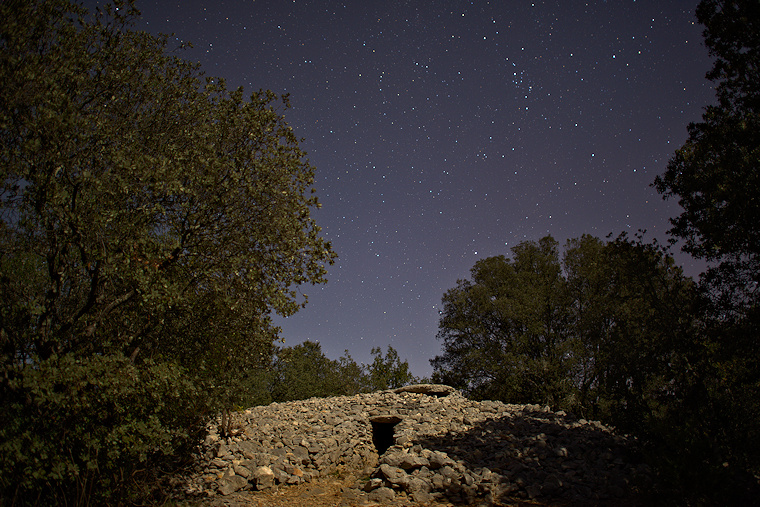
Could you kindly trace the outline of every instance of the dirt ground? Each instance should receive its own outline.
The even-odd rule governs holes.
[[[183,503],[181,507],[355,507],[367,507],[381,505],[401,507],[405,506],[446,507],[462,507],[462,504],[453,504],[449,502],[432,502],[423,504],[415,503],[411,498],[399,494],[393,502],[380,504],[369,501],[366,496],[356,494],[357,481],[365,482],[366,477],[361,477],[361,472],[342,471],[329,476],[319,478],[311,482],[293,486],[280,486],[276,490],[262,491],[242,491],[226,496],[217,496]],[[523,507],[545,505],[540,503],[516,499],[507,503],[497,503],[492,507]]]

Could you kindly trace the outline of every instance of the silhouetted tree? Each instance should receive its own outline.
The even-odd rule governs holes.
[[[696,297],[695,285],[661,248],[622,237],[606,243],[588,235],[568,242],[562,262],[554,239],[548,236],[537,242],[524,242],[513,248],[511,260],[501,255],[478,261],[471,271],[472,280],[462,280],[444,295],[438,336],[443,342],[443,354],[431,360],[435,380],[450,384],[478,398],[495,399],[513,403],[538,403],[573,411],[614,424],[623,430],[645,434],[648,426],[672,400],[683,362],[680,353],[689,349],[693,323],[692,307]]]
[[[364,366],[363,370],[364,382],[366,391],[373,391],[398,388],[407,385],[416,383],[419,380],[410,372],[408,362],[400,359],[398,352],[389,344],[385,356],[383,356],[381,347],[372,348],[371,353],[373,360],[370,364]]]
[[[676,197],[684,212],[672,220],[674,240],[684,240],[684,251],[711,262],[700,283],[707,303],[704,314],[704,355],[693,362],[694,376],[691,394],[681,413],[690,419],[695,452],[686,458],[706,469],[717,483],[726,483],[726,473],[751,470],[756,474],[760,473],[760,371],[760,168],[760,3],[753,0],[702,0],[696,9],[697,19],[704,27],[705,44],[716,61],[706,77],[716,84],[717,103],[706,107],[701,122],[689,124],[689,138],[669,162],[666,172],[655,179],[654,185],[665,198]],[[710,484],[702,475],[693,482],[701,485]]]

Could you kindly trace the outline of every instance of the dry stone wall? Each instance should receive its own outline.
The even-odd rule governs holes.
[[[447,386],[425,385],[352,396],[320,398],[256,407],[235,414],[235,437],[221,438],[213,426],[199,454],[196,472],[181,481],[185,495],[224,496],[242,490],[266,490],[306,482],[343,468],[364,471],[364,477],[346,497],[357,505],[368,502],[391,504],[397,501],[424,503],[433,501],[492,504],[511,498],[547,500],[573,504],[589,504],[629,497],[652,481],[648,466],[636,463],[633,442],[597,422],[579,419],[534,405],[512,405],[493,401],[473,402]]]

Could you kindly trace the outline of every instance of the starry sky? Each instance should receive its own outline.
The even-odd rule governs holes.
[[[347,349],[358,362],[368,362],[371,348],[393,346],[419,377],[432,373],[428,360],[441,352],[436,336],[442,295],[464,277],[479,258],[508,253],[518,243],[550,234],[561,243],[586,233],[601,237],[647,229],[647,239],[667,240],[668,218],[680,213],[676,203],[663,201],[650,185],[686,138],[688,122],[699,121],[703,106],[714,101],[713,87],[704,77],[711,64],[693,13],[698,0],[556,0],[552,1],[364,0],[137,0],[143,17],[135,26],[153,33],[173,33],[176,40],[194,43],[183,57],[200,62],[208,75],[224,77],[230,87],[290,93],[292,107],[285,114],[316,169],[316,188],[323,207],[313,215],[339,256],[324,286],[302,288],[311,302],[295,316],[278,320],[286,345],[318,340],[327,356],[336,360]],[[702,267],[678,252],[676,258],[689,275],[697,275]]]

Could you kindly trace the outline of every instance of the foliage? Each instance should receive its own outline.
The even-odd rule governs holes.
[[[323,354],[320,343],[306,341],[293,347],[280,349],[276,352],[271,383],[271,399],[278,402],[305,399],[313,397],[325,397],[343,394],[337,362],[329,359]]]
[[[104,503],[116,496],[127,498],[132,482],[146,479],[145,465],[149,461],[163,463],[187,453],[199,438],[199,424],[209,409],[202,394],[181,368],[171,364],[148,361],[140,368],[122,356],[94,356],[82,359],[68,355],[60,357],[51,357],[12,381],[16,386],[5,393],[14,397],[4,399],[0,428],[0,486],[8,497],[9,503],[53,504],[67,498],[72,503]]]
[[[371,392],[380,390],[393,389],[416,383],[419,380],[410,373],[408,361],[402,361],[399,356],[397,351],[389,345],[384,358],[380,347],[372,347],[371,354],[373,358],[372,362],[363,368],[364,384],[363,390]]]
[[[430,361],[434,368],[433,380],[457,387],[478,398],[499,399],[517,403],[538,402],[559,405],[568,394],[571,363],[568,359],[569,338],[565,323],[569,317],[566,282],[562,277],[556,240],[546,236],[539,243],[525,242],[511,249],[514,257],[511,261],[503,256],[492,257],[478,261],[471,270],[472,280],[459,280],[456,287],[445,294],[438,338],[443,341],[444,354]]]
[[[696,9],[697,19],[704,27],[705,44],[716,61],[706,77],[715,83],[717,103],[706,107],[700,122],[689,125],[687,141],[672,157],[664,174],[655,179],[654,185],[664,198],[677,198],[684,211],[671,221],[674,240],[684,240],[683,249],[694,256],[712,262],[699,283],[705,299],[701,356],[694,358],[691,389],[683,400],[682,412],[689,425],[683,436],[689,442],[682,457],[700,466],[675,467],[678,474],[691,476],[693,482],[703,488],[713,484],[704,477],[719,478],[749,470],[760,476],[760,409],[757,402],[760,397],[760,270],[760,172],[760,4],[753,0],[702,0]]]
[[[434,379],[458,387],[478,398],[489,398],[515,403],[541,403],[611,422],[624,430],[639,430],[659,415],[677,378],[679,364],[675,354],[688,346],[692,321],[689,309],[695,298],[695,286],[660,248],[632,241],[623,235],[606,244],[591,235],[569,241],[561,262],[556,241],[548,236],[537,242],[524,242],[512,249],[512,259],[500,256],[479,260],[471,270],[472,280],[462,280],[444,295],[438,338],[443,341],[443,354],[430,361],[434,368]]]
[[[740,321],[716,320],[710,295],[676,266],[664,247],[623,236],[607,242],[587,235],[568,241],[561,262],[552,237],[514,246],[511,258],[500,256],[479,260],[471,270],[471,280],[459,280],[444,296],[438,336],[443,342],[443,354],[430,361],[434,368],[434,380],[450,384],[477,398],[499,399],[506,402],[545,404],[614,425],[620,431],[638,436],[650,460],[661,475],[662,498],[688,497],[707,502],[722,500],[740,503],[752,496],[750,484],[756,483],[760,412],[757,358],[758,315],[747,315]]]
[[[664,249],[656,244],[644,244],[639,236],[635,242],[623,235],[606,243],[585,234],[582,238],[568,241],[564,263],[572,304],[571,332],[574,336],[574,376],[578,389],[577,410],[590,418],[607,420],[621,429],[642,435],[663,416],[689,368],[683,355],[692,349],[698,300],[695,283],[685,276]]]
[[[314,173],[282,113],[289,100],[264,90],[244,97],[242,89],[227,91],[223,80],[205,77],[197,66],[167,52],[168,37],[129,30],[137,12],[131,0],[119,1],[93,14],[67,0],[0,1],[0,206],[0,388],[4,443],[2,476],[18,477],[13,470],[28,470],[28,463],[47,463],[18,483],[3,482],[2,496],[25,493],[18,499],[62,490],[61,503],[73,503],[72,483],[116,494],[115,474],[158,465],[163,455],[185,447],[155,446],[158,440],[194,435],[188,423],[240,402],[238,386],[270,361],[276,330],[269,314],[291,315],[307,302],[297,286],[325,282],[326,266],[335,256],[310,214],[319,205],[312,193]],[[78,435],[84,448],[66,456],[59,445]],[[44,371],[74,383],[71,387],[47,387]],[[66,417],[73,430],[62,436],[56,417]],[[95,412],[104,402],[116,404],[107,418]],[[124,452],[112,435],[124,435],[133,449]],[[99,372],[110,387],[90,388]],[[167,394],[158,409],[151,407],[160,393]],[[83,479],[89,469],[98,488]],[[31,428],[36,443],[27,445]]]
[[[654,186],[666,198],[676,197],[684,212],[672,220],[673,227],[670,232],[675,238],[684,240],[684,250],[698,258],[722,262],[721,266],[711,268],[712,290],[724,289],[725,284],[732,285],[722,297],[735,303],[738,310],[757,304],[760,263],[760,204],[756,196],[760,193],[760,66],[760,5],[754,0],[727,1],[702,0],[697,9],[697,19],[704,27],[705,43],[716,62],[706,77],[716,83],[717,104],[706,107],[701,122],[688,125],[689,138],[669,162],[666,172],[655,179]]]
[[[343,355],[336,361],[335,366],[337,370],[337,375],[340,379],[341,386],[338,392],[342,395],[354,395],[368,390],[367,383],[367,378],[366,365],[357,363],[346,349]],[[390,353],[391,347],[388,348]]]
[[[400,359],[396,350],[389,346],[384,357],[381,348],[377,347],[372,349],[373,362],[369,364],[357,364],[347,351],[337,360],[332,360],[325,356],[318,342],[306,341],[293,347],[279,348],[275,351],[268,387],[271,401],[280,402],[318,397],[339,396],[396,388],[415,383],[419,380],[410,373],[408,362]],[[258,399],[266,399],[260,393]]]

